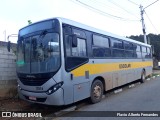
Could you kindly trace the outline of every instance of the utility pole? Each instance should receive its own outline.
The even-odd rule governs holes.
[[[150,39],[149,35],[147,39],[148,39],[148,44],[151,45]]]
[[[160,0],[157,0],[155,1],[144,8],[142,7],[144,6],[140,5],[139,9],[140,7],[141,17],[142,25],[142,29],[144,36],[144,43],[148,44],[147,43],[147,40],[145,27],[144,18],[143,16],[144,12],[145,9],[159,1]],[[136,3],[136,5],[137,5],[137,4]]]
[[[142,29],[144,36],[144,43],[148,44],[147,43],[147,40],[145,26],[144,20],[143,13],[144,15],[144,10],[142,5],[140,5],[141,18],[142,25]]]

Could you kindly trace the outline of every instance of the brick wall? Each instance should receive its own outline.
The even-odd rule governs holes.
[[[15,51],[14,51],[16,47],[16,44],[11,44],[12,48],[10,52],[8,52],[7,47],[7,43],[5,42],[0,41],[0,98],[11,97],[15,96],[17,93],[17,84],[16,79],[17,81],[16,72],[16,58]]]

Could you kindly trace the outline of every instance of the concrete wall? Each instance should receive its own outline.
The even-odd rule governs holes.
[[[9,51],[8,53],[7,47],[7,43],[5,42],[0,41],[0,98],[6,98],[15,96],[17,93],[17,83],[16,79],[17,81],[16,72],[16,58],[15,51],[14,51],[16,47],[16,44],[13,44],[11,45],[14,50],[11,49],[10,53]]]

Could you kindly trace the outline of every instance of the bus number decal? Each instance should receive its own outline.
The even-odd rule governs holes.
[[[121,69],[126,68],[131,68],[131,64],[119,64],[119,68]]]

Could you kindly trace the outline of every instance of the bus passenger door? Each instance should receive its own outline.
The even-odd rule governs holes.
[[[74,102],[81,100],[85,98],[89,97],[90,93],[90,88],[89,90],[90,86],[89,88],[90,85],[89,80],[89,73],[86,63],[87,65],[88,60],[86,52],[86,40],[81,38],[77,38],[77,45],[76,47],[72,47],[72,55],[76,57],[72,57],[72,59],[74,59],[72,63],[73,64],[75,69],[72,72],[73,76],[73,80],[74,86],[73,85]]]
[[[69,76],[70,74],[70,81],[69,79],[70,84],[70,88],[72,85],[73,89],[72,87],[73,98],[73,102],[75,102],[83,99],[88,97],[90,95],[89,84],[89,72],[87,69],[86,65],[89,60],[87,56],[86,39],[85,33],[83,31],[79,30],[73,28],[73,30],[71,27],[70,33],[65,33],[64,38],[65,36],[65,68],[68,74]],[[65,31],[68,32],[69,30]]]

